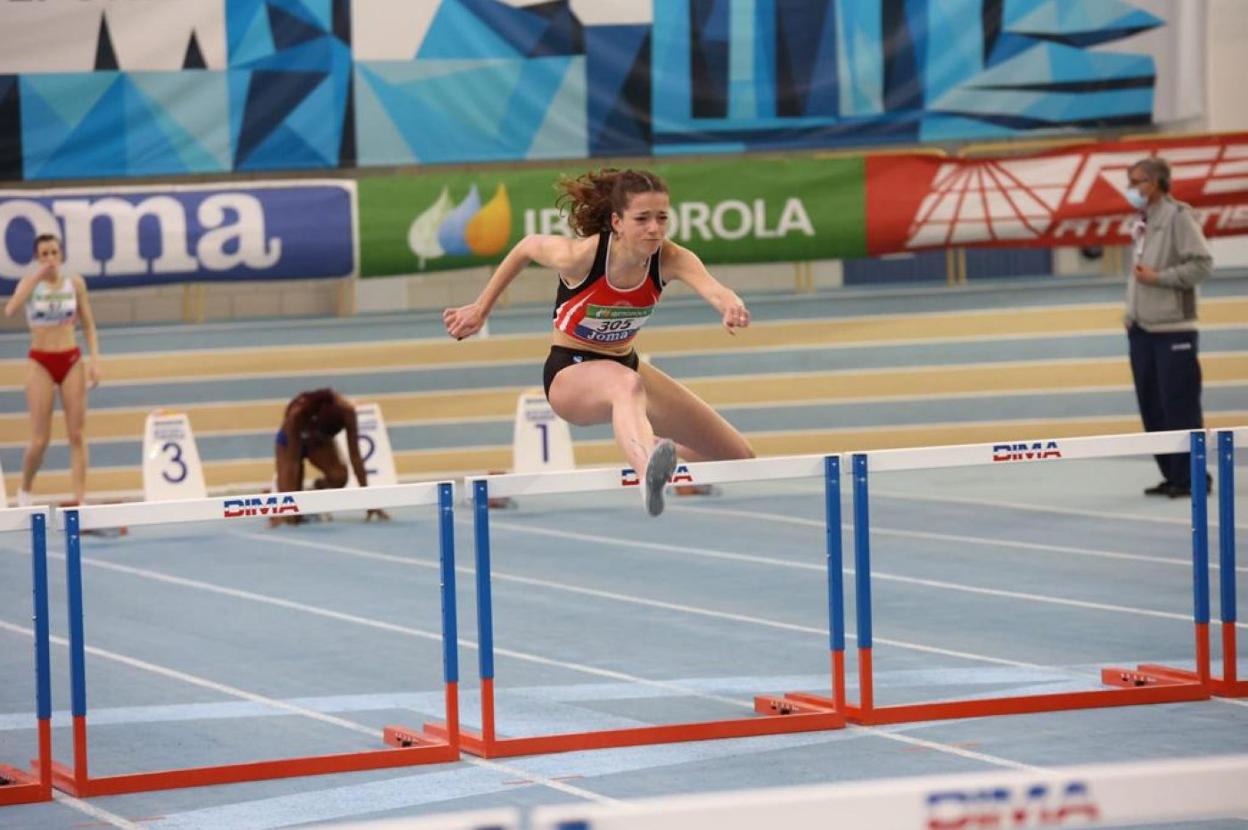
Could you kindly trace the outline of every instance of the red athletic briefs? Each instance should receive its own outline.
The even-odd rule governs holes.
[[[64,380],[70,371],[77,363],[81,357],[80,349],[76,347],[66,351],[53,352],[29,350],[28,357],[38,363],[46,369],[58,387]]]

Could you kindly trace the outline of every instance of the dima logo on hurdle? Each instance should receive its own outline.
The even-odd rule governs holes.
[[[280,504],[277,496],[239,498],[223,500],[223,518],[235,518],[262,515],[280,515],[290,513],[297,514],[301,512],[294,497],[289,495],[281,496]]]
[[[695,484],[694,479],[687,465],[682,464],[677,466],[675,471],[668,481],[669,484]],[[631,468],[622,468],[620,486],[637,486],[641,483],[639,477],[635,470]]]
[[[1009,462],[1060,459],[1062,455],[1058,442],[1050,440],[1046,442],[993,444],[993,462]]]
[[[1092,797],[1087,782],[1073,780],[1057,788],[1036,784],[1023,787],[989,787],[981,789],[937,791],[927,795],[927,830],[963,830],[1060,827],[1100,821],[1100,809]]]

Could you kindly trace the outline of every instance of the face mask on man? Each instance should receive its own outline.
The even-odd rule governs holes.
[[[1147,197],[1141,193],[1139,189],[1135,187],[1129,187],[1124,196],[1132,207],[1137,210],[1144,210],[1148,203]]]

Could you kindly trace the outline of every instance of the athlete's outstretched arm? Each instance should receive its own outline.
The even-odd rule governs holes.
[[[668,280],[677,279],[687,284],[722,316],[722,322],[731,335],[734,329],[748,327],[751,315],[740,297],[713,277],[698,256],[679,244],[669,241],[663,244],[662,272]]]
[[[592,265],[596,242],[592,239],[571,239],[564,236],[533,234],[525,237],[511,249],[495,271],[477,300],[465,306],[445,309],[442,318],[449,334],[459,340],[478,332],[501,294],[526,266],[533,263],[567,274],[582,274]]]

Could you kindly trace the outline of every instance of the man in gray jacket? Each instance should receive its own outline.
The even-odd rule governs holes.
[[[1132,272],[1127,282],[1125,322],[1128,333],[1131,365],[1139,410],[1146,431],[1203,428],[1201,397],[1202,376],[1198,359],[1197,286],[1212,272],[1212,257],[1196,216],[1189,206],[1170,197],[1170,166],[1160,158],[1148,157],[1130,166],[1127,199],[1139,212],[1133,231]],[[1148,495],[1175,497],[1191,495],[1190,454],[1156,455],[1164,480],[1144,491]]]

